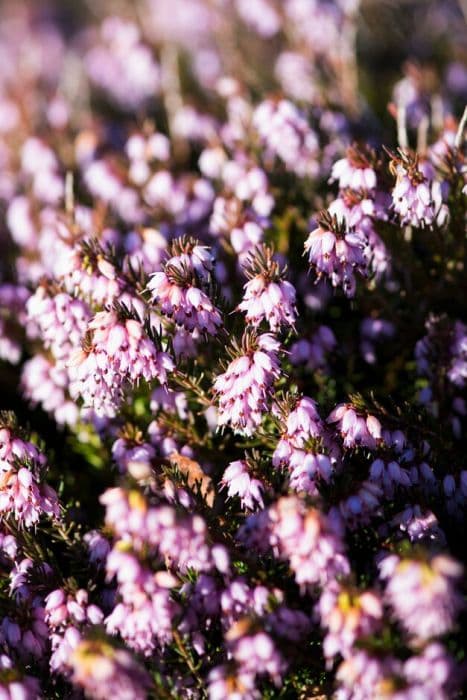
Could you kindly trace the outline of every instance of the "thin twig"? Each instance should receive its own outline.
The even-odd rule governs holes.
[[[173,136],[175,117],[183,105],[179,71],[179,61],[177,48],[173,43],[166,42],[162,48],[161,53],[162,83],[164,100],[164,104],[168,121],[169,133]]]
[[[461,147],[467,122],[467,106],[466,106],[457,131],[455,139],[455,146],[458,150]]]
[[[459,5],[462,12],[464,16],[464,18],[467,24],[467,0],[459,0]]]
[[[406,150],[408,147],[408,138],[406,124],[406,109],[404,104],[400,103],[397,107],[397,133],[398,143],[400,148]]]
[[[441,131],[443,127],[444,117],[444,110],[443,101],[440,95],[438,94],[432,96],[430,104],[431,104],[431,118],[433,130],[437,132]]]
[[[65,179],[65,208],[68,215],[72,216],[74,212],[74,177],[72,171],[67,171]]]
[[[184,644],[181,636],[178,631],[179,630],[174,629],[172,633],[176,646],[187,665],[194,678],[195,678],[199,687],[202,687],[203,682],[197,670],[192,661],[191,657]]]
[[[426,151],[427,147],[427,138],[428,134],[429,122],[428,116],[425,115],[421,120],[418,127],[417,134],[417,151],[420,155],[424,155]]]

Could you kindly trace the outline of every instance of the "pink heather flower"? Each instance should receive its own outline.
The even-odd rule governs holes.
[[[407,695],[414,693],[409,697],[414,697],[418,691],[418,696],[428,700],[448,700],[455,694],[456,678],[456,669],[453,659],[442,645],[438,643],[429,643],[419,655],[410,657],[404,664],[404,675],[407,685]]]
[[[401,226],[430,227],[434,224],[442,225],[446,217],[446,208],[442,200],[441,186],[439,182],[428,178],[420,170],[417,156],[413,157],[408,153],[400,151],[400,157],[392,156],[391,169],[396,178],[396,183],[392,193],[393,206],[400,219]]]
[[[147,274],[148,274],[161,267],[163,259],[167,250],[167,240],[160,231],[154,228],[145,227],[136,231],[129,232],[124,241],[126,255],[123,264],[124,270],[129,271],[130,265],[136,270],[140,265]]]
[[[283,92],[294,100],[306,102],[313,104],[315,102],[318,92],[315,67],[302,53],[293,51],[282,51],[279,55],[276,61],[274,71],[276,77],[281,86]]]
[[[294,408],[285,416],[286,439],[294,444],[295,448],[300,448],[304,446],[305,442],[311,438],[319,438],[323,432],[323,425],[317,410],[316,401],[306,396],[302,396],[296,403]]]
[[[261,168],[249,157],[240,151],[236,151],[235,158],[224,163],[222,170],[222,179],[227,190],[233,194],[232,199],[224,200],[232,205],[238,200],[244,203],[249,203],[253,212],[259,217],[268,217],[272,210],[274,205],[274,200],[269,190],[270,186],[266,172]],[[223,197],[218,197],[216,201],[223,200]]]
[[[236,622],[249,615],[264,616],[270,603],[271,591],[264,586],[258,586],[252,587],[242,578],[233,578],[222,592],[220,599],[220,603],[222,614],[222,623],[224,627],[230,627]]]
[[[305,117],[292,102],[283,99],[276,102],[269,99],[262,102],[255,110],[253,117],[253,124],[266,148],[266,154],[273,158],[278,156],[283,162],[287,169],[301,177],[308,176],[315,176],[319,169],[318,163],[319,149],[318,138],[309,125]]]
[[[85,693],[96,700],[107,700],[110,696],[115,700],[146,700],[151,683],[148,674],[134,659],[126,650],[113,648],[108,642],[93,640],[83,640],[76,647],[70,657],[70,664],[72,671],[72,682],[83,689]]]
[[[237,356],[230,363],[225,372],[217,377],[214,383],[214,392],[219,404],[218,419],[218,427],[230,424],[233,430],[243,435],[251,435],[261,422],[263,413],[268,409],[268,400],[274,380],[279,376],[279,362],[277,357],[280,347],[279,343],[271,334],[267,333],[259,336],[245,335],[242,344],[242,349],[237,349]]]
[[[337,341],[333,332],[328,326],[321,325],[310,339],[302,338],[293,343],[290,348],[290,361],[294,366],[303,365],[311,371],[326,368],[327,364],[326,359],[326,354],[332,352],[337,345]]]
[[[19,325],[23,325],[25,321],[25,307],[30,293],[25,287],[11,284],[5,283],[0,285],[0,359],[4,360],[13,364],[17,364],[20,360],[22,351],[18,329]]]
[[[337,43],[340,39],[348,52],[347,40],[343,35],[342,23],[346,15],[351,15],[355,4],[354,0],[341,0],[331,5],[325,2],[310,4],[301,0],[287,0],[284,6],[285,13],[290,30],[300,43],[303,42],[312,56],[333,64],[337,61],[336,48]]]
[[[264,631],[248,631],[248,622],[241,620],[231,627],[226,636],[231,654],[244,673],[251,673],[259,676],[267,675],[278,685],[286,669],[286,664],[282,656],[276,647],[271,637]]]
[[[457,386],[463,388],[467,382],[467,325],[457,320],[453,325],[451,346],[450,351],[452,359],[450,365],[447,376],[452,383]]]
[[[446,544],[445,536],[436,517],[431,511],[422,509],[419,505],[413,505],[406,508],[395,516],[390,522],[391,525],[396,527],[408,537],[411,542],[415,543],[421,541],[428,541],[442,545]]]
[[[130,136],[126,143],[125,148],[126,153],[130,161],[129,176],[133,183],[140,186],[144,185],[151,173],[151,168],[150,164],[155,161],[168,161],[170,157],[170,140],[163,134],[156,132],[147,136],[141,133],[135,133]]]
[[[320,597],[317,609],[322,627],[326,630],[323,647],[325,657],[331,664],[335,656],[339,654],[345,658],[351,655],[355,642],[359,639],[374,634],[378,631],[383,615],[383,606],[380,597],[372,591],[359,591],[333,581],[324,590]]]
[[[192,358],[197,356],[199,342],[203,339],[202,334],[196,329],[191,332],[182,327],[176,327],[172,338],[172,342],[175,356],[177,359],[182,358]]]
[[[220,590],[218,581],[211,576],[202,573],[197,579],[195,583],[185,583],[180,590],[186,601],[185,615],[181,627],[181,631],[190,633],[198,636],[200,627],[204,624],[206,631],[210,629],[220,611]],[[203,652],[205,641],[203,638]]]
[[[261,696],[255,685],[255,673],[246,669],[232,665],[231,667],[221,666],[215,667],[210,673],[208,677],[208,694],[209,700],[259,700]]]
[[[198,163],[199,168],[202,174],[206,177],[213,180],[219,179],[221,177],[223,168],[228,159],[226,152],[222,147],[218,146],[208,147],[203,149],[199,158]]]
[[[191,175],[185,174],[175,179],[170,171],[160,170],[154,174],[145,186],[143,193],[144,200],[151,207],[157,208],[163,216],[173,218],[176,224],[181,227],[192,227],[201,222],[210,214],[214,197],[214,191],[210,182],[202,178],[193,179]]]
[[[31,205],[29,198],[23,195],[18,195],[10,201],[6,214],[6,222],[12,239],[20,246],[26,250],[32,251],[36,249],[38,233],[32,214]]]
[[[429,560],[418,560],[414,558],[400,558],[395,554],[385,557],[380,563],[380,575],[387,582],[385,596],[397,620],[407,633],[423,640],[442,635],[452,630],[458,612],[463,606],[463,601],[457,589],[457,585],[462,575],[463,570],[461,565],[447,555],[436,555]]]
[[[67,362],[72,350],[79,347],[86,331],[87,325],[91,317],[91,313],[88,306],[81,300],[72,298],[69,294],[57,292],[45,284],[38,287],[34,295],[30,297],[26,305],[28,318],[32,328],[36,327],[45,348],[50,350],[55,360],[63,365]]]
[[[363,276],[367,275],[367,260],[365,256],[365,249],[367,245],[367,240],[363,231],[352,231],[344,221],[340,223],[326,211],[321,214],[318,223],[318,227],[310,233],[305,243],[305,250],[308,254],[309,262],[316,272],[318,279],[323,275],[329,278],[333,287],[342,286],[346,296],[351,297],[355,296],[356,286],[355,271]]]
[[[332,473],[332,464],[330,459],[319,446],[321,439],[326,437],[324,427],[316,409],[315,401],[307,397],[302,397],[296,404],[295,408],[285,416],[285,430],[273,453],[272,462],[275,467],[287,467],[290,473],[290,486],[297,491],[305,491],[313,495],[317,494],[316,483],[317,479],[329,480]]]
[[[136,24],[122,20],[119,16],[105,18],[101,28],[101,42],[93,46],[86,55],[85,60],[86,69],[92,81],[105,90],[118,105],[125,109],[136,109],[141,106],[158,92],[160,81],[160,69],[155,61],[150,48],[142,43],[140,32]]]
[[[52,671],[58,671],[68,674],[71,655],[82,639],[82,631],[87,627],[102,624],[104,617],[102,610],[95,605],[88,605],[88,593],[82,589],[78,590],[75,595],[67,595],[63,589],[56,589],[45,598],[45,620],[49,627],[52,652],[50,659],[50,666]]]
[[[27,442],[14,435],[12,428],[2,421],[0,425],[0,465],[2,470],[6,470],[10,464],[5,464],[5,462],[12,464],[14,460],[25,461],[29,461],[35,463],[36,469],[43,469],[46,465],[46,458],[33,443]]]
[[[55,517],[59,517],[59,508],[56,493],[51,487],[36,482],[30,470],[22,466],[17,472],[13,470],[4,472],[0,475],[0,513],[5,517],[12,514],[20,526],[28,528],[36,524],[43,514]]]
[[[210,273],[214,271],[214,259],[210,247],[202,245],[197,239],[187,236],[183,236],[174,240],[171,244],[169,251],[170,256],[166,263],[172,265],[181,272],[185,269],[191,270],[196,273],[199,280],[208,281]]]
[[[66,592],[62,589],[55,589],[45,598],[45,620],[51,629],[56,630],[68,626],[71,622],[75,624],[80,624],[84,623],[93,624],[99,624],[103,619],[103,612],[95,605],[88,603],[88,592],[80,588],[74,595],[64,593]]]
[[[317,448],[308,448],[308,451],[300,450],[294,451],[289,462],[289,483],[291,488],[297,492],[304,492],[314,496],[318,495],[317,481],[323,480],[328,483],[332,475],[333,469],[332,462],[326,454],[319,452]]]
[[[10,587],[9,585],[10,594],[18,601],[25,601],[31,598],[31,588],[29,584],[29,579],[35,568],[33,560],[29,558],[16,561],[10,573]],[[41,567],[41,575],[46,576],[48,572],[46,565]]]
[[[38,700],[41,696],[39,682],[36,678],[21,674],[19,670],[14,666],[13,662],[5,653],[0,656],[0,697],[4,700]]]
[[[147,475],[151,473],[151,463],[156,455],[156,450],[154,446],[149,443],[142,442],[141,440],[133,440],[120,437],[113,443],[112,450],[112,455],[119,468],[122,473],[128,472],[138,479],[141,474]]]
[[[149,542],[158,549],[168,565],[173,565],[183,574],[189,569],[200,571],[210,570],[213,566],[213,561],[211,551],[207,541],[208,534],[206,524],[203,518],[197,514],[178,517],[174,508],[167,506],[163,506],[149,511],[148,517],[150,532]]]
[[[208,248],[199,244],[195,239],[181,238],[174,242],[171,249],[172,255],[164,265],[164,270],[153,274],[148,284],[148,288],[153,303],[157,303],[162,313],[172,318],[180,326],[189,331],[197,330],[201,333],[209,335],[216,335],[222,323],[220,311],[216,308],[203,288],[208,289],[211,273],[213,269],[213,260]]]
[[[168,413],[173,413],[183,420],[186,420],[188,416],[188,402],[186,396],[183,392],[179,392],[170,390],[165,386],[156,387],[151,394],[150,403],[150,408],[153,413],[156,413],[161,410]]]
[[[375,700],[375,698],[396,700],[410,700],[410,696],[396,693],[396,684],[401,675],[402,663],[391,657],[372,656],[365,651],[356,650],[354,654],[347,657],[340,665],[337,670],[336,677],[338,687],[335,694],[336,700]]]
[[[59,517],[59,506],[57,496],[54,490],[42,481],[46,468],[46,462],[45,458],[32,443],[25,442],[15,437],[8,428],[4,427],[0,429],[0,512],[5,518],[12,514],[19,525],[28,528],[37,523],[42,514]]]
[[[432,643],[425,647],[421,654],[410,657],[404,662],[389,656],[371,656],[365,651],[357,651],[346,659],[337,670],[337,680],[339,685],[335,695],[336,700],[373,700],[377,698],[383,700],[414,700],[419,698],[425,700],[448,700],[452,697],[455,684],[453,678],[455,670],[453,661],[440,644]]]
[[[377,360],[376,351],[376,345],[381,344],[386,340],[391,338],[395,335],[396,329],[393,323],[385,319],[365,317],[360,325],[360,330],[361,336],[360,351],[365,361],[369,364],[375,364]]]
[[[144,223],[144,209],[138,192],[130,187],[126,186],[121,173],[115,167],[110,158],[105,156],[101,159],[93,160],[84,167],[83,179],[92,196],[105,202],[128,224],[132,225]]]
[[[89,559],[91,563],[98,567],[102,566],[105,562],[110,549],[110,544],[107,538],[97,530],[92,530],[85,534],[83,538],[87,546],[89,553]]]
[[[362,191],[371,192],[376,189],[377,183],[377,177],[374,169],[375,165],[375,154],[369,151],[364,151],[355,146],[351,146],[347,150],[345,157],[335,162],[332,168],[330,182],[337,181],[340,189],[350,189],[358,192]]]
[[[6,534],[0,531],[0,551],[2,555],[2,562],[6,558],[9,560],[11,560],[10,563],[16,559],[18,552],[18,543],[16,537],[10,534]]]
[[[94,243],[84,240],[66,251],[61,258],[60,272],[58,274],[60,280],[69,294],[78,296],[92,306],[112,305],[119,298],[125,287],[124,281],[120,278],[114,265],[109,260],[104,250]]]
[[[182,573],[190,568],[200,571],[211,569],[214,564],[212,554],[207,542],[207,530],[205,522],[200,515],[179,515],[173,506],[163,505],[152,508],[138,490],[134,490],[127,492],[120,488],[106,490],[100,500],[106,506],[106,524],[113,529],[117,537],[124,539],[130,538],[133,547],[137,552],[149,545],[159,552],[168,566],[172,564]]]
[[[53,205],[58,203],[63,195],[64,185],[63,178],[59,170],[59,164],[56,156],[53,150],[43,142],[35,137],[28,137],[21,148],[21,168],[24,175],[31,180],[32,188],[35,196],[44,203]]]
[[[281,497],[269,510],[269,517],[271,524],[270,542],[281,558],[288,560],[298,585],[303,587],[318,584],[323,586],[338,575],[346,575],[349,571],[349,565],[344,553],[344,547],[341,529],[337,521],[312,508],[308,509],[298,497]]]
[[[209,335],[216,335],[222,324],[222,318],[220,312],[214,305],[205,292],[190,282],[191,273],[186,277],[174,267],[167,264],[164,272],[155,272],[148,284],[148,289],[151,293],[151,299],[153,303],[158,303],[162,313],[174,319],[176,323],[189,331],[198,330]]]
[[[119,634],[131,648],[147,656],[152,655],[156,647],[160,648],[171,642],[173,621],[179,611],[178,606],[171,598],[170,589],[178,584],[178,580],[165,571],[155,573],[144,566],[132,552],[126,550],[127,544],[122,541],[121,546],[117,544],[107,557],[106,570],[109,578],[116,577],[117,583],[117,603],[110,615],[105,620],[106,629],[111,634]]]
[[[281,20],[279,15],[272,4],[267,0],[235,0],[236,9],[243,21],[262,37],[269,38],[275,35],[281,29]]]
[[[223,235],[229,237],[230,243],[238,257],[240,265],[246,261],[248,254],[254,250],[264,239],[264,231],[267,225],[267,220],[250,209],[245,208],[241,201],[235,197],[217,197],[214,202],[210,223],[210,231],[217,236]]]
[[[296,296],[295,287],[283,278],[284,273],[273,259],[273,250],[266,246],[261,246],[249,255],[244,270],[249,280],[244,287],[245,291],[243,299],[237,309],[246,313],[246,323],[258,328],[263,319],[267,322],[271,331],[276,333],[283,326],[293,326],[296,319],[296,310],[295,306]]]
[[[124,386],[128,383],[134,385],[142,379],[148,382],[156,379],[164,385],[167,381],[167,373],[173,371],[174,367],[173,361],[167,353],[159,350],[148,336],[140,321],[130,318],[122,321],[115,311],[104,311],[97,313],[88,325],[89,333],[87,342],[84,348],[73,353],[69,363],[72,382],[70,389],[72,396],[82,395],[86,405],[92,406],[98,415],[112,415],[122,399]]]
[[[390,268],[390,255],[383,241],[375,229],[374,221],[378,219],[387,219],[384,206],[364,193],[347,189],[340,192],[339,197],[330,204],[328,211],[336,220],[344,222],[349,229],[361,235],[366,242],[364,252],[370,269],[375,273],[377,277],[381,277]]]
[[[329,206],[328,211],[339,220],[345,219],[348,227],[361,230],[367,235],[373,227],[373,220],[387,218],[382,207],[369,195],[365,192],[357,192],[350,189],[340,190],[338,197]]]
[[[62,674],[66,676],[70,676],[70,661],[72,654],[82,640],[82,635],[78,628],[71,624],[63,629],[63,633],[59,633],[51,630],[49,635],[51,650],[49,665],[52,672]]]
[[[263,508],[264,506],[262,495],[264,488],[264,484],[259,480],[251,476],[248,462],[244,460],[238,460],[230,463],[224,473],[221,482],[221,487],[227,487],[228,491],[228,498],[239,496],[242,508],[249,510],[254,510],[258,507]]]
[[[34,406],[40,404],[45,411],[53,414],[54,418],[59,425],[75,425],[79,416],[79,407],[68,396],[67,391],[69,383],[69,378],[67,370],[50,361],[45,355],[38,354],[23,364],[21,376],[21,387],[23,395]]]
[[[364,446],[371,450],[375,450],[378,444],[382,442],[382,429],[379,420],[375,417],[369,414],[363,415],[350,404],[339,404],[331,413],[327,419],[328,423],[336,423],[345,447],[352,448],[350,447]]]
[[[142,548],[149,537],[147,521],[148,508],[148,504],[146,500],[139,491],[135,490],[128,491],[120,487],[107,489],[99,499],[106,509],[105,521],[107,526],[111,528],[117,537],[131,540],[133,548],[137,551]]]

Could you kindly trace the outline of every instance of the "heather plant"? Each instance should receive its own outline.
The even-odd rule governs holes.
[[[464,445],[467,416],[466,60],[465,2],[344,0],[104,0],[99,3],[26,0],[0,3],[0,698],[8,700],[116,699],[269,700],[447,700],[465,697],[467,468]]]

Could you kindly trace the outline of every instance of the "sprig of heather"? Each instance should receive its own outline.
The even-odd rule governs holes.
[[[151,300],[160,309],[161,313],[173,319],[177,325],[190,332],[197,331],[203,335],[216,335],[222,325],[222,319],[221,312],[215,307],[208,294],[213,261],[207,248],[193,239],[187,238],[181,238],[172,246],[169,259],[164,263],[162,271],[154,273],[149,282],[147,287]]]
[[[98,415],[114,415],[116,410],[123,400],[126,385],[134,386],[142,380],[149,382],[157,379],[162,385],[167,383],[168,374],[174,370],[174,364],[168,353],[158,348],[148,335],[141,321],[131,317],[120,307],[115,310],[98,312],[89,322],[84,344],[82,348],[74,351],[68,365],[72,376],[70,392],[73,397],[81,396],[86,406],[92,407]]]
[[[367,245],[367,239],[363,230],[352,230],[345,220],[338,221],[337,217],[332,215],[328,212],[324,211],[318,219],[318,227],[310,233],[305,243],[305,251],[308,255],[309,264],[315,271],[318,279],[325,275],[334,287],[342,286],[345,296],[354,297],[356,290],[356,272],[365,277],[368,271],[368,262],[364,252]]]
[[[8,416],[1,415],[0,420],[0,468],[1,474],[0,497],[0,512],[2,519],[14,518],[19,528],[23,527],[30,528],[38,523],[41,517],[45,515],[58,518],[60,513],[57,494],[44,480],[47,469],[47,462],[45,457],[33,443],[24,440],[15,434],[15,429]]]
[[[245,333],[242,339],[241,347],[233,344],[231,352],[232,360],[228,365],[225,372],[217,376],[213,385],[214,394],[218,405],[218,416],[217,423],[219,427],[230,425],[233,430],[241,434],[252,435],[261,423],[263,415],[268,409],[268,405],[272,392],[273,384],[279,375],[279,360],[278,356],[280,345],[273,335],[268,333],[257,335],[253,333]]]
[[[396,183],[392,193],[392,198],[394,210],[399,217],[401,225],[408,225],[421,228],[444,224],[447,216],[447,209],[443,202],[440,182],[434,179],[432,169],[428,169],[428,173],[424,173],[418,155],[400,149],[398,154],[391,154],[390,170],[396,178]]]
[[[292,284],[285,279],[286,269],[281,269],[278,263],[273,259],[273,250],[269,247],[263,246],[255,249],[254,253],[250,253],[244,266],[244,271],[249,281],[244,286],[244,297],[237,310],[244,312],[246,323],[256,328],[265,320],[274,334],[283,326],[293,326],[297,316],[295,307],[296,293]]]

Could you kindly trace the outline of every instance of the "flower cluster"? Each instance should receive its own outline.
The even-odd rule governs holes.
[[[0,2],[0,570],[0,699],[243,700],[314,698],[345,700],[448,700],[465,696],[465,577],[467,558],[461,539],[467,523],[467,469],[463,439],[467,426],[466,181],[467,76],[461,2],[406,2],[402,4],[349,0],[103,0],[98,2]]]
[[[43,481],[47,468],[45,456],[31,443],[18,438],[9,426],[9,421],[7,416],[0,424],[0,468],[1,472],[0,495],[0,512],[3,519],[7,519],[12,515],[20,527],[30,528],[38,522],[42,515],[59,517],[59,508],[57,496],[54,490]]]
[[[442,202],[442,194],[440,182],[430,177],[432,171],[429,166],[424,170],[428,170],[428,176],[424,173],[418,161],[417,156],[413,157],[407,153],[401,150],[400,157],[394,156],[391,162],[391,167],[396,177],[396,183],[392,193],[392,198],[394,210],[400,218],[401,224],[419,227],[432,226],[435,221],[442,223],[446,220],[447,209]]]
[[[242,341],[242,348],[236,348],[237,352],[225,371],[216,378],[214,384],[214,390],[219,402],[218,426],[229,424],[235,430],[246,435],[251,434],[260,425],[263,414],[268,410],[268,400],[274,380],[278,377],[279,371],[278,353],[281,346],[272,334],[266,333],[258,336],[246,334]]]
[[[324,211],[318,220],[318,227],[310,233],[305,243],[305,247],[311,267],[315,270],[318,279],[323,276],[328,277],[334,287],[342,286],[346,296],[351,297],[355,296],[356,286],[355,271],[366,276],[368,263],[364,253],[367,242],[364,231],[349,228],[346,219],[338,220],[337,216]]]
[[[143,379],[148,382],[156,379],[162,384],[167,383],[167,373],[174,369],[174,363],[168,354],[158,349],[145,330],[143,324],[134,318],[120,319],[117,311],[103,311],[97,313],[87,325],[88,332],[83,348],[74,352],[69,361],[69,366],[73,368],[71,392],[72,396],[81,396],[86,405],[90,406],[99,414],[113,413],[123,397],[123,388],[127,382],[134,385]]]
[[[273,261],[271,248],[259,247],[249,258],[245,266],[245,272],[249,280],[246,284],[244,297],[237,310],[245,312],[245,319],[247,324],[258,327],[264,319],[272,332],[277,332],[281,326],[293,326],[296,316],[295,302],[296,294],[293,285],[284,279],[277,263]]]

